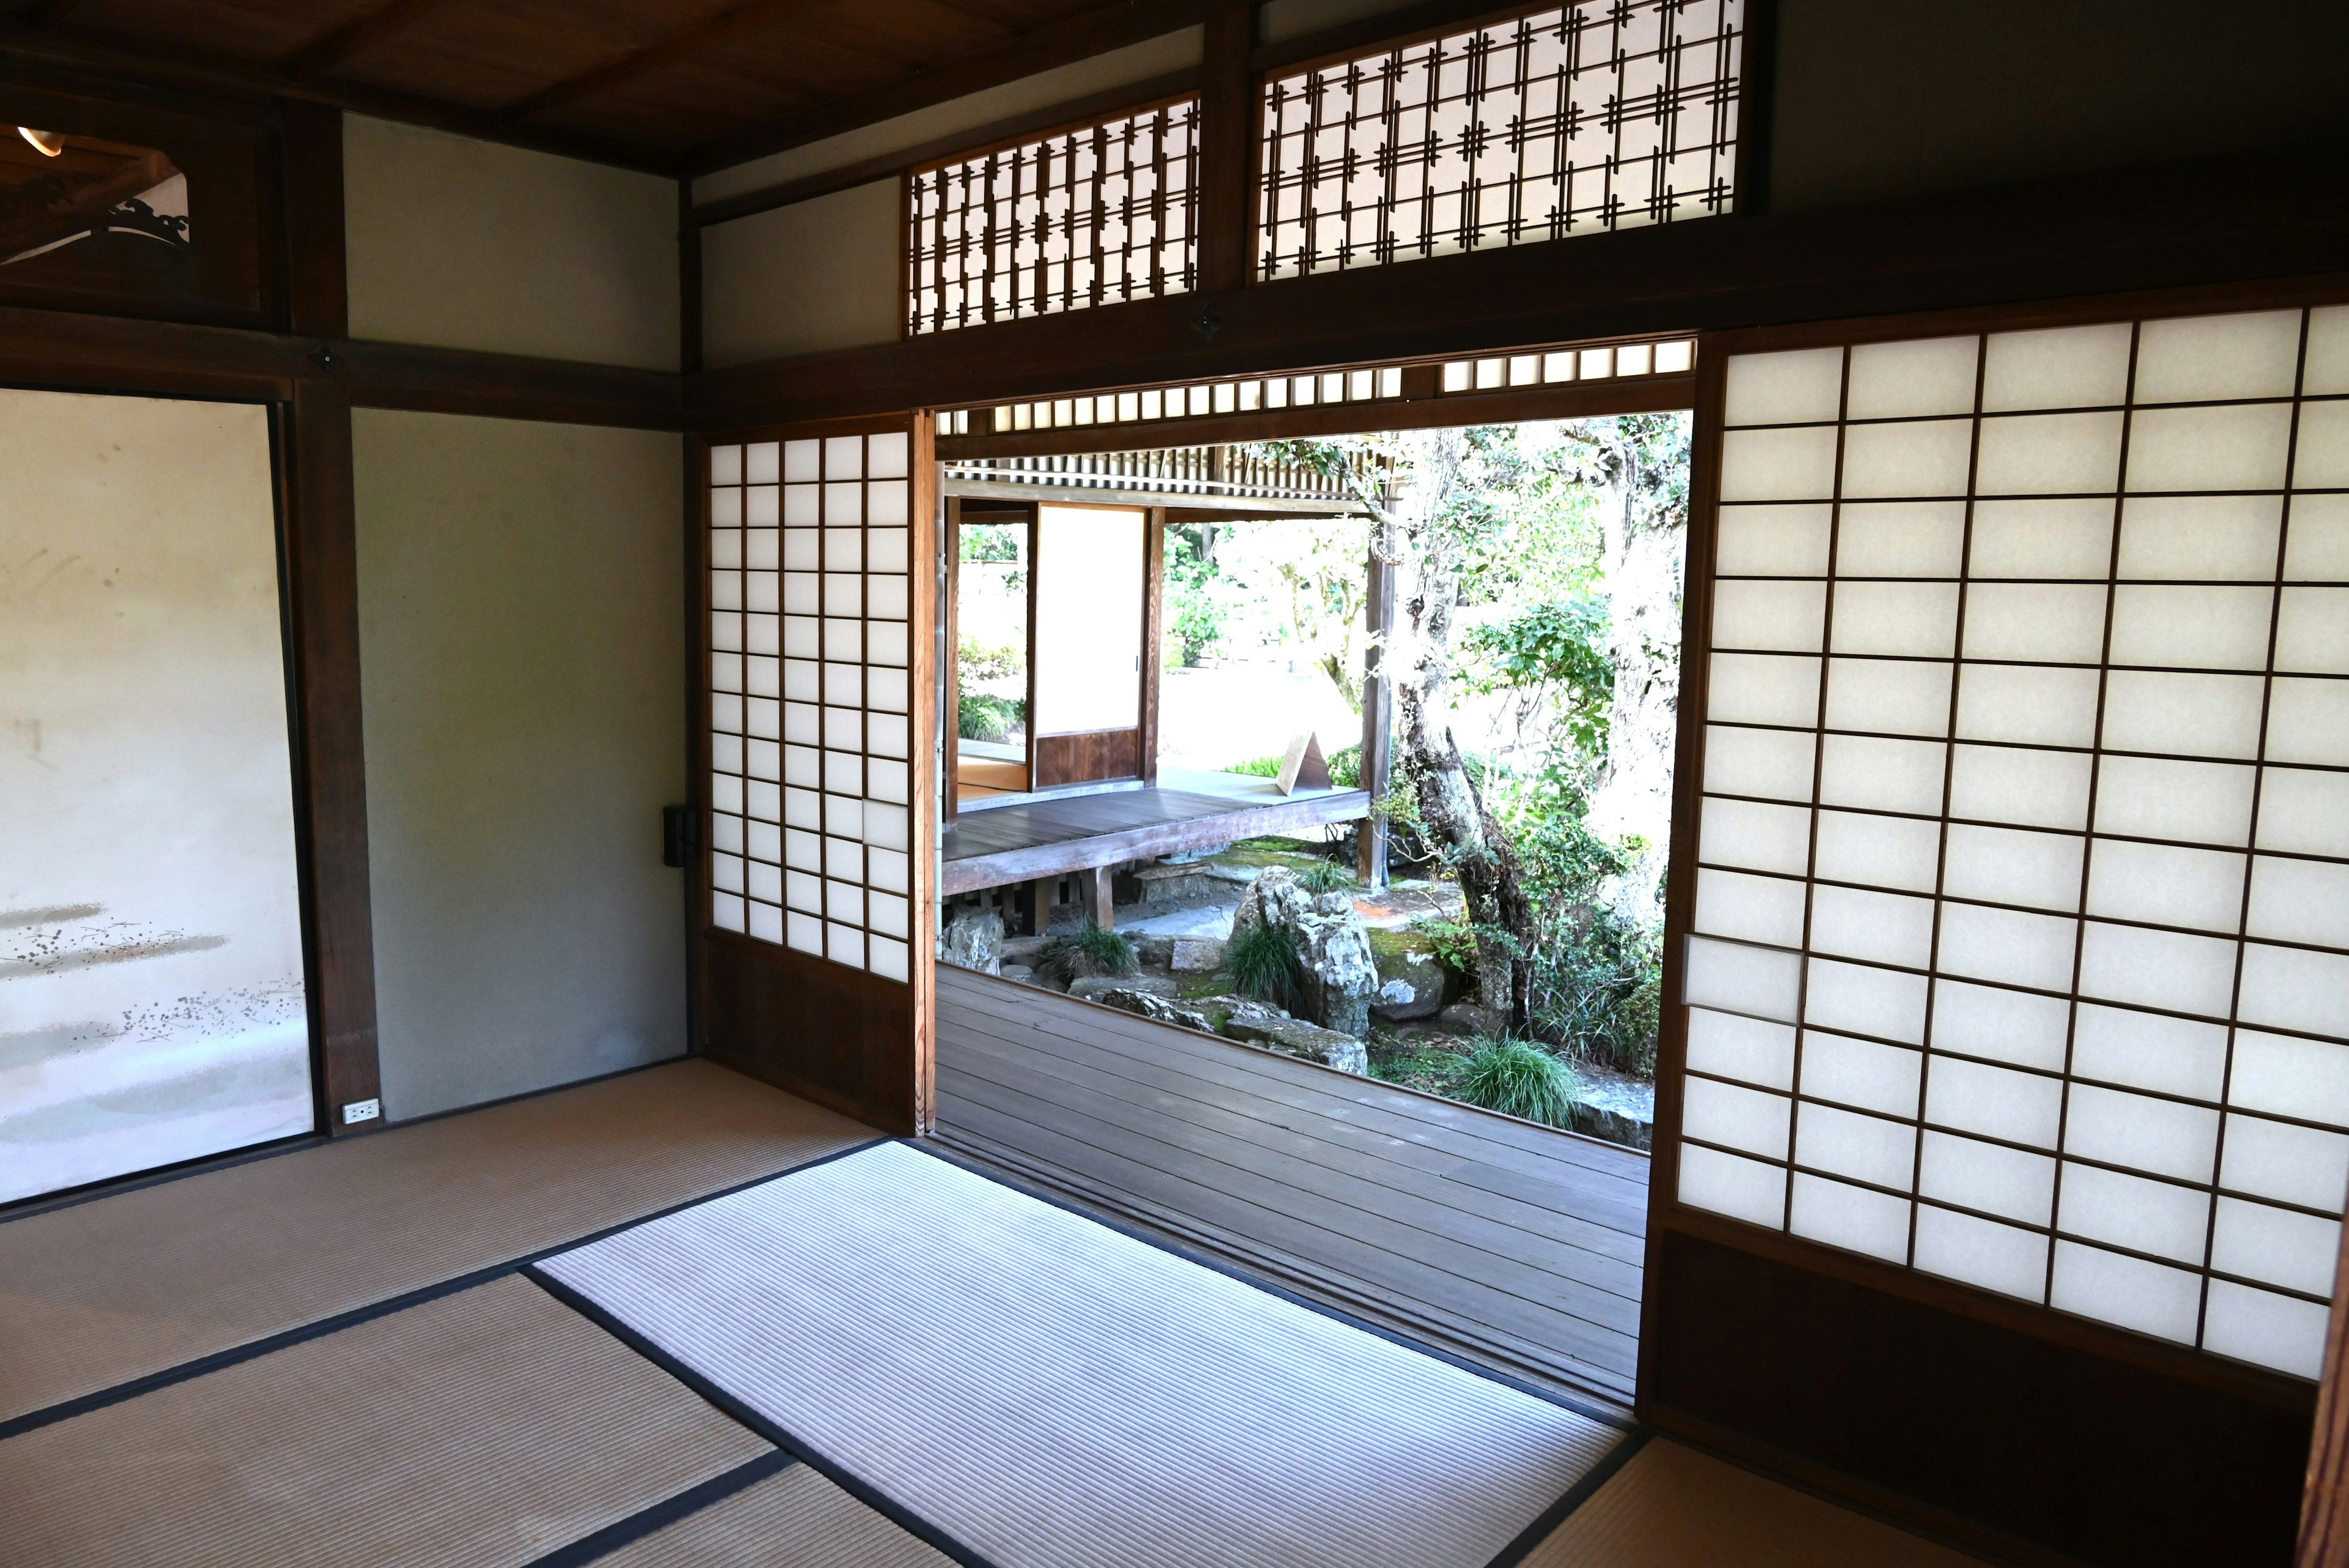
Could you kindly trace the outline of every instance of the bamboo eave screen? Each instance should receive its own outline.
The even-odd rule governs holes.
[[[2349,307],[2334,306],[1741,354],[1726,360],[1697,872],[1686,956],[1687,1047],[1678,1202],[2263,1366],[2316,1376],[2349,1174]]]

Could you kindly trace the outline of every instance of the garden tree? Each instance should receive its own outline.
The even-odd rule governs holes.
[[[1280,444],[1287,455],[1344,476],[1373,520],[1372,550],[1398,566],[1401,617],[1386,657],[1396,696],[1399,780],[1411,790],[1414,815],[1460,883],[1476,951],[1477,1002],[1497,1018],[1634,1063],[1652,1050],[1654,906],[1667,836],[1678,682],[1679,583],[1686,505],[1687,421],[1681,415],[1640,415],[1525,427],[1482,427]],[[1473,773],[1448,723],[1455,686],[1516,695],[1520,732],[1538,711],[1549,732],[1521,779]],[[1461,609],[1525,606],[1478,622],[1454,642]],[[1356,459],[1367,447],[1381,462],[1367,468]],[[1604,892],[1609,919],[1589,907]]]

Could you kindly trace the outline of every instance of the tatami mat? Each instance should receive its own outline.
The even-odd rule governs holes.
[[[871,1510],[805,1465],[796,1465],[599,1559],[594,1568],[952,1568],[952,1560]]]
[[[1979,1561],[1665,1439],[1651,1440],[1524,1560],[1523,1568],[1981,1568]]]
[[[686,1061],[514,1102],[213,1171],[0,1224],[0,1421],[558,1245],[870,1139],[874,1130],[707,1062]]]
[[[299,1563],[305,1568],[516,1568],[768,1451],[769,1445],[525,1278],[511,1275],[0,1441],[0,1561],[14,1568],[236,1568]]]
[[[1198,1568],[1261,1563],[1293,1568],[1485,1568],[1624,1438],[1619,1429],[1276,1296],[901,1144],[885,1144],[636,1226],[535,1266],[901,1511],[999,1568]]]

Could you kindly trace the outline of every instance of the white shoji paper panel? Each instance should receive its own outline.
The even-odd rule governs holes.
[[[2316,1376],[2349,1168],[2349,378],[2344,312],[2335,306],[1736,356],[1727,362],[1698,872],[1687,955],[1688,1076],[1680,1201],[1990,1290],[2306,1376]]]
[[[713,445],[709,452],[711,925],[899,981],[909,981],[914,960],[912,602],[913,481],[908,434],[893,433]]]

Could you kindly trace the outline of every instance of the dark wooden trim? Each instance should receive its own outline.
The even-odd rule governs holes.
[[[348,335],[342,111],[329,105],[293,99],[282,104],[288,329],[298,336],[341,339]]]
[[[2349,249],[2349,142],[2331,140],[1826,211],[1708,219],[1323,275],[1238,290],[1148,300],[918,337],[892,344],[702,372],[688,394],[698,423],[833,416],[905,406],[946,407],[1069,394],[1098,389],[1370,362],[1485,354],[1524,344],[1609,339],[2167,288],[2260,276],[2287,277],[2333,271]],[[1211,338],[1199,324],[1211,312],[1220,324]]]
[[[1321,64],[1338,64],[1376,52],[1382,52],[1555,7],[1542,0],[1495,6],[1487,0],[1423,0],[1419,4],[1379,13],[1281,41],[1255,47],[1249,60],[1259,76],[1288,75]]]
[[[910,965],[912,1076],[905,1111],[917,1136],[936,1131],[937,1014],[935,968],[937,943],[939,820],[935,793],[939,776],[935,748],[939,744],[938,680],[940,672],[935,586],[941,545],[934,417],[925,412],[911,416],[909,581],[909,634],[912,649],[910,734],[926,740],[933,750],[924,758],[916,742],[910,809],[912,853]]]
[[[2344,1391],[2344,1377],[2349,1377],[2349,1293],[2339,1290],[2339,1281],[2349,1277],[2349,1262],[2336,1269],[2336,1293],[2329,1319],[2323,1376],[2314,1418],[2314,1434],[2308,1460],[2295,1560],[2296,1568],[2349,1568],[2349,1391]],[[2344,1231],[2344,1256],[2349,1259],[2349,1231]]]
[[[949,825],[958,816],[959,732],[959,654],[958,604],[960,567],[961,499],[948,496],[944,502],[947,524],[941,543],[945,587],[941,608],[943,653],[940,689],[940,739],[944,795],[941,804],[941,818]]]
[[[0,380],[93,390],[112,390],[225,398],[283,399],[295,383],[322,371],[305,358],[316,346],[310,340],[247,329],[15,306],[0,306]]]
[[[916,1134],[912,1065],[904,1044],[915,1027],[912,989],[827,961],[706,927],[701,937],[709,974],[709,1039],[703,1055],[900,1137]]]
[[[851,98],[829,101],[768,125],[722,137],[692,151],[688,162],[692,172],[713,171],[903,115],[1199,24],[1215,0],[1114,0],[1111,3],[1011,39],[986,53],[918,73]]]
[[[675,155],[584,132],[502,120],[492,114],[419,95],[338,78],[302,75],[182,45],[161,45],[119,32],[78,26],[37,29],[0,23],[0,57],[94,73],[106,77],[317,102],[367,115],[448,130],[480,139],[664,175],[681,173],[684,161]]]
[[[1182,99],[1198,90],[1201,72],[1194,68],[1159,76],[1009,118],[969,130],[940,137],[904,149],[729,197],[714,199],[692,209],[694,221],[704,227],[810,200],[1007,145],[1087,124],[1119,112]]]
[[[1154,507],[1145,510],[1142,629],[1140,664],[1140,722],[1138,740],[1138,774],[1145,784],[1154,784],[1158,781],[1163,659],[1165,508]]]
[[[1032,710],[1030,716],[1030,788],[1043,790],[1066,785],[1139,777],[1140,771],[1140,724],[1090,731],[1034,735]]]
[[[678,410],[679,377],[670,373],[462,350],[366,342],[344,342],[332,350],[344,366],[354,405],[549,421],[676,431],[683,425]]]
[[[1196,237],[1200,287],[1210,293],[1237,289],[1248,284],[1254,240],[1255,172],[1258,159],[1258,87],[1248,59],[1257,20],[1255,5],[1244,0],[1226,0],[1206,16],[1196,171],[1198,234]]]
[[[1394,630],[1399,563],[1378,556],[1379,533],[1374,526],[1366,562],[1365,639],[1362,724],[1359,769],[1360,783],[1373,809],[1385,795],[1389,785],[1392,753],[1393,688],[1386,665],[1386,641]],[[1373,890],[1387,887],[1388,825],[1374,811],[1364,822],[1358,841],[1357,875],[1363,887]]]
[[[299,821],[309,897],[306,921],[311,960],[311,1002],[322,1131],[331,1136],[373,1127],[378,1122],[345,1128],[339,1107],[380,1096],[360,672],[355,502],[349,399],[342,387],[311,381],[295,388],[280,443],[285,526],[285,577],[290,603]]]
[[[1778,0],[1745,0],[1746,34],[1741,49],[1736,149],[1733,179],[1732,210],[1736,215],[1748,216],[1768,212],[1778,63]]]
[[[1127,451],[1445,426],[1504,423],[1682,410],[1692,407],[1695,379],[1689,373],[1569,383],[1483,393],[1462,393],[1331,404],[1139,423],[1122,423],[939,439],[940,456],[947,460]]]
[[[684,694],[684,798],[693,815],[692,842],[684,871],[680,916],[686,983],[686,1052],[702,1054],[708,1044],[707,1005],[709,976],[700,938],[711,903],[709,845],[711,840],[709,661],[712,653],[707,607],[709,578],[709,441],[690,435],[681,437],[681,521],[683,657],[678,673]]]

